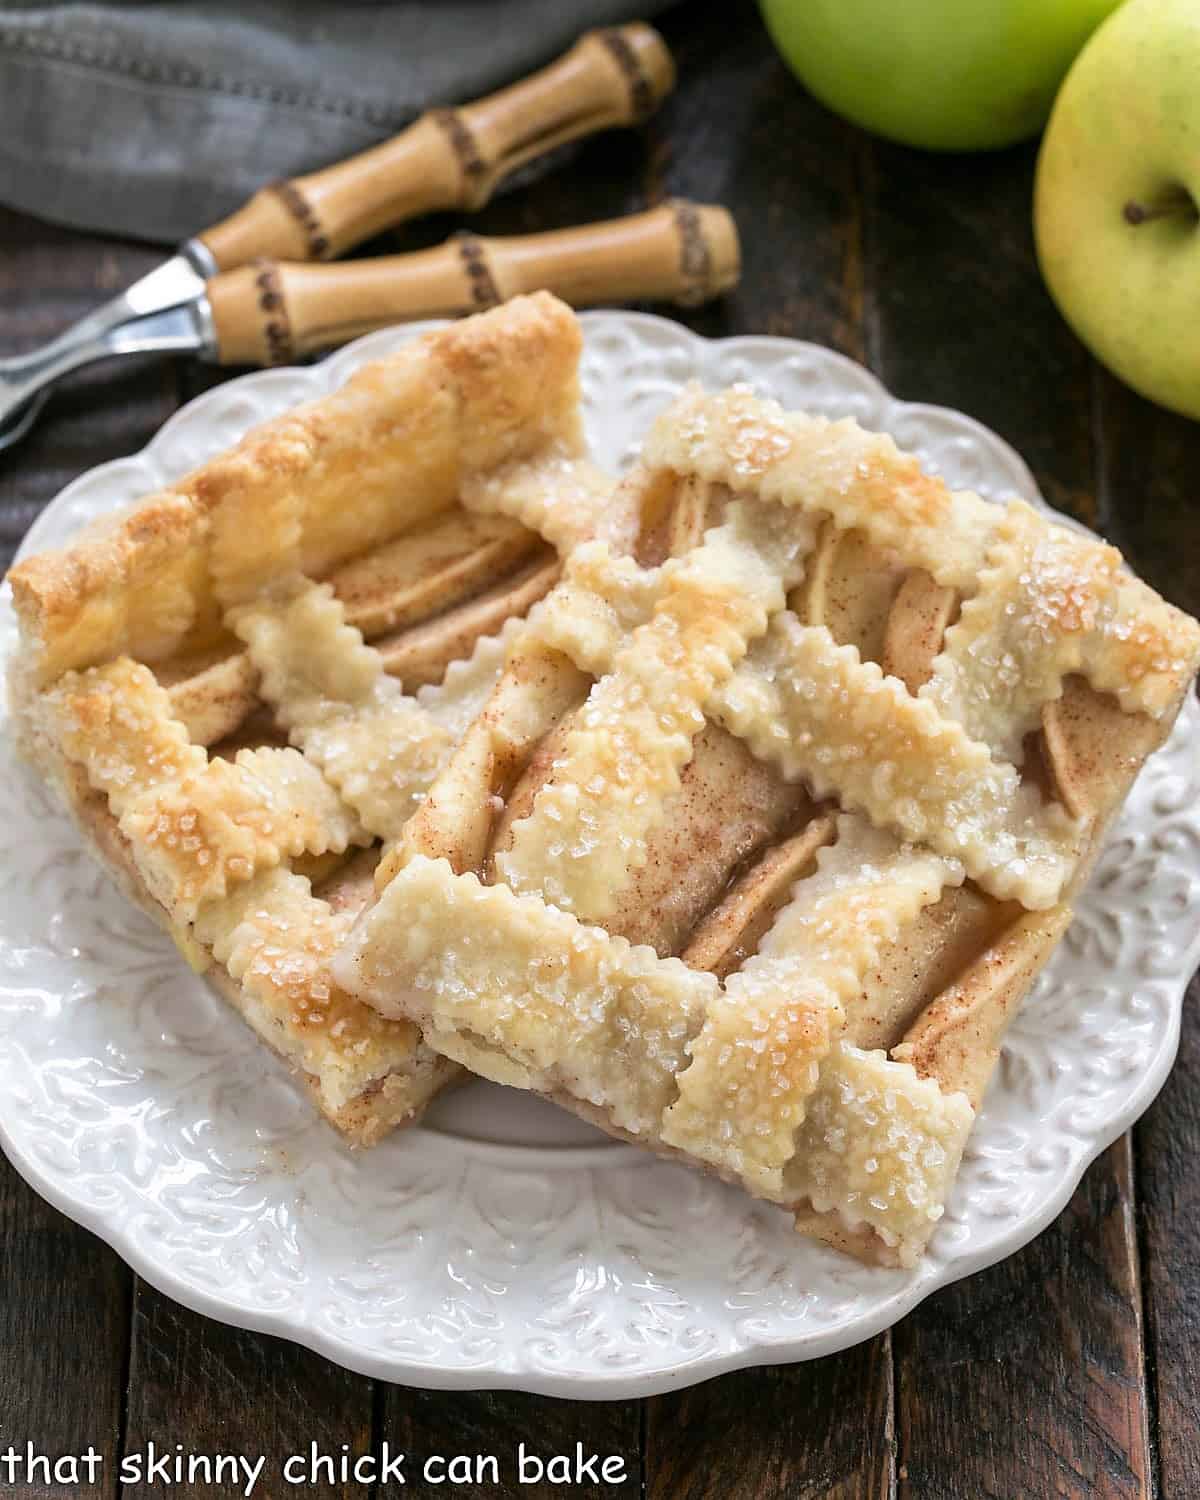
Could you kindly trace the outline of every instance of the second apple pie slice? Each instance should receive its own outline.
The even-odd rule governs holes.
[[[938,1222],[1008,1023],[1070,920],[1069,901],[1143,760],[1165,737],[1200,658],[1200,628],[1122,570],[1115,551],[1051,524],[1020,501],[1001,506],[948,489],[882,436],[784,411],[737,388],[713,398],[691,390],[660,420],[626,489],[626,510],[654,518],[663,561],[586,543],[511,645],[502,677],[375,876],[378,893],[333,964],[342,985],[389,1015],[417,1022],[429,1047],[496,1081],[538,1091],[615,1134],[700,1165],[793,1212],[800,1229],[871,1261],[914,1265]]]

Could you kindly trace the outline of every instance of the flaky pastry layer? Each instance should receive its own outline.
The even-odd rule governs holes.
[[[360,372],[339,392],[255,430],[235,449],[61,553],[28,559],[12,575],[23,644],[11,678],[20,738],[127,891],[163,923],[194,967],[207,973],[265,1040],[305,1078],[325,1116],[361,1143],[414,1116],[457,1069],[422,1044],[412,1023],[385,1019],[334,984],[328,966],[371,882],[339,886],[338,868],[354,869],[353,850],[395,837],[498,677],[514,617],[551,584],[558,558],[536,531],[508,517],[527,517],[564,545],[603,526],[609,489],[585,459],[578,414],[578,324],[562,303],[538,295],[437,333]],[[343,892],[333,905],[312,889],[318,875]]]
[[[582,454],[576,374],[581,335],[571,311],[548,294],[537,294],[447,328],[361,369],[341,389],[253,430],[240,444],[126,513],[93,524],[70,549],[28,557],[9,575],[23,640],[24,667],[44,686],[69,669],[80,669],[125,654],[153,663],[208,645],[219,633],[221,609],[246,600],[292,572],[317,578],[446,509],[486,473],[561,449],[560,473]]]

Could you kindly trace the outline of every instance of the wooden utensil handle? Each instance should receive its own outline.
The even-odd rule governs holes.
[[[653,111],[673,86],[675,74],[671,54],[657,31],[641,22],[587,34],[555,63],[504,90],[461,108],[430,110],[393,139],[325,170],[265,187],[229,218],[198,236],[223,272],[262,257],[294,261],[330,259],[388,227],[429,212],[448,209],[475,210],[487,201],[500,181],[524,163],[570,141],[607,128],[635,123]]]
[[[227,364],[276,364],[402,320],[476,312],[522,292],[546,288],[576,305],[647,299],[695,305],[736,283],[739,272],[739,246],[735,223],[724,208],[675,200],[645,213],[566,230],[518,237],[484,238],[463,233],[426,252],[353,261],[333,266],[262,262],[219,275],[207,285],[220,361]]]

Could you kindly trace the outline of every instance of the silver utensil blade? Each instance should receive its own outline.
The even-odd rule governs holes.
[[[30,428],[49,388],[63,376],[92,363],[114,357],[153,352],[189,352],[210,355],[215,351],[211,314],[205,289],[206,278],[216,270],[204,245],[189,240],[174,256],[37,350],[0,361],[0,450],[17,441]]]

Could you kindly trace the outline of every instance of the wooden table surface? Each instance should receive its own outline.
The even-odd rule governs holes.
[[[114,1496],[118,1455],[147,1446],[266,1453],[273,1463],[317,1440],[326,1452],[390,1442],[410,1453],[506,1452],[523,1436],[544,1450],[623,1454],[631,1478],[621,1487],[570,1492],[720,1500],[901,1496],[921,1500],[1200,1495],[1200,1172],[1200,1026],[1189,1008],[1176,1071],[1142,1122],[1093,1165],[1065,1213],[1026,1250],[929,1300],[895,1329],[848,1353],[808,1364],[734,1374],[681,1393],[639,1402],[586,1405],[520,1395],[426,1393],[374,1384],[297,1347],[209,1322],[180,1308],[134,1277],[108,1248],[40,1201],[0,1158],[0,1447],[30,1440],[50,1454],[102,1449],[108,1478],[98,1486],[31,1486],[20,1495]],[[587,144],[567,169],[499,202],[477,220],[489,233],[544,229],[634,211],[673,193],[728,204],[741,224],[746,264],[738,293],[684,320],[703,334],[771,333],[821,341],[865,362],[901,397],[956,406],[996,429],[1026,456],[1048,500],[1106,533],[1164,595],[1200,614],[1200,428],[1143,403],[1097,367],[1057,317],[1036,273],[1029,226],[1034,148],[959,158],[930,156],[873,141],[811,103],[775,57],[752,9],[713,1],[670,12],[662,23],[680,62],[680,90],[648,129]],[[91,466],[142,447],[166,416],[220,376],[193,363],[159,361],[82,376],[55,398],[33,437],[0,461],[0,566],[6,566],[28,523],[64,484]],[[0,352],[28,347],[153,265],[160,249],[56,229],[0,209]],[[447,220],[389,236],[381,248],[410,248],[446,234]],[[303,1490],[313,1500],[368,1493],[354,1483]],[[515,1485],[486,1493],[538,1495],[568,1491]],[[127,1500],[165,1490],[125,1487]],[[407,1494],[445,1494],[416,1482]]]

